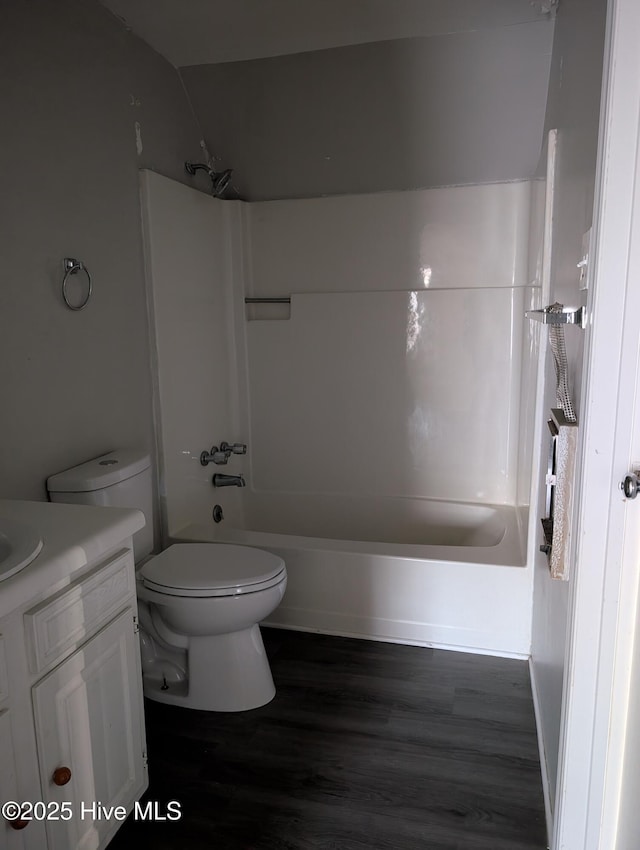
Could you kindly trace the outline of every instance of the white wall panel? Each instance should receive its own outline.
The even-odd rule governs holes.
[[[488,185],[285,201],[262,202],[249,205],[254,294],[268,295],[307,292],[472,287],[521,286],[529,283],[527,272],[527,245],[529,225],[530,182],[519,182]]]
[[[322,292],[293,291],[290,319],[247,321],[233,309],[242,301],[243,273],[232,264],[234,203],[220,202],[148,172],[144,177],[159,381],[158,394],[164,466],[163,483],[170,532],[192,521],[208,521],[213,502],[237,511],[242,491],[211,489],[212,472],[245,472],[248,485],[258,491],[413,497],[516,504],[521,383],[525,300],[531,296],[525,281],[530,187],[520,184],[246,206],[251,231],[249,288],[255,294],[281,294],[271,283],[289,269],[292,288],[311,269]],[[224,469],[200,467],[199,452],[222,439],[245,440],[250,448],[246,458],[234,457]],[[413,287],[421,263],[432,261],[437,285]],[[406,241],[413,241],[415,254],[407,260]],[[330,238],[319,234],[331,224]]]
[[[241,459],[235,459],[227,467],[201,466],[198,455],[217,441],[236,441],[233,380],[233,341],[229,284],[230,205],[149,171],[142,174],[146,250],[157,363],[157,400],[156,423],[161,439],[162,469],[161,495],[170,533],[198,517],[203,521],[210,519],[210,510],[216,500],[211,478],[214,471],[238,473],[242,469]],[[237,500],[237,491],[226,490],[225,507],[232,507]]]
[[[521,395],[521,373],[530,378],[533,344],[522,316],[531,299],[527,269],[531,185],[520,182],[503,184],[249,204],[251,274],[247,282],[247,294],[267,296],[293,294],[289,321],[248,321],[248,377],[251,406],[251,486],[265,490],[358,493],[527,504],[530,450],[519,438],[519,408],[528,409]],[[252,308],[251,317],[274,318],[273,310]],[[524,481],[517,500],[517,467]],[[530,442],[530,429],[523,423],[524,442]]]
[[[513,504],[516,493],[517,451],[523,289],[486,289],[294,295],[289,321],[255,321],[248,323],[251,418],[251,483],[255,489],[400,495]]]

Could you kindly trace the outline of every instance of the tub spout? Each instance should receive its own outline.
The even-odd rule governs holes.
[[[212,482],[214,487],[222,487],[233,486],[242,487],[246,486],[245,481],[242,474],[238,475],[230,475],[217,473],[213,475]]]

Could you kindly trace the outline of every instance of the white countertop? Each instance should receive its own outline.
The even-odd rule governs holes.
[[[20,606],[48,590],[52,592],[71,580],[76,573],[131,536],[145,525],[144,514],[139,510],[34,501],[11,500],[0,500],[0,516],[29,524],[37,529],[43,540],[43,548],[37,557],[25,568],[10,578],[0,582],[0,617],[7,615]]]

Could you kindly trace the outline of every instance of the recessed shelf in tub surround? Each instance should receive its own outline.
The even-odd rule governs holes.
[[[245,310],[245,317],[247,321],[266,320],[287,320],[291,318],[291,306],[292,296],[256,297],[252,297],[248,296],[244,298]]]
[[[248,321],[265,320],[288,320],[292,318],[294,306],[300,298],[309,297],[335,298],[342,296],[381,294],[392,291],[417,303],[423,296],[437,292],[448,292],[452,294],[452,305],[456,303],[456,297],[460,298],[458,292],[470,289],[474,293],[478,287],[457,287],[453,289],[449,287],[434,287],[427,289],[398,289],[391,287],[386,289],[364,291],[360,290],[350,290],[307,293],[303,292],[293,293],[287,296],[248,296],[244,297],[245,317]],[[492,291],[495,287],[487,287],[488,291]],[[526,315],[529,317],[532,311],[528,311]],[[503,290],[509,287],[496,287]]]

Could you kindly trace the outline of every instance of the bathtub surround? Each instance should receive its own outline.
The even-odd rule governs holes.
[[[289,321],[250,321],[244,325],[247,340],[251,435],[251,482],[254,489],[285,492],[398,496],[505,504],[516,504],[521,358],[523,341],[529,216],[529,183],[520,183],[249,204],[247,241],[250,265],[245,284],[248,295],[261,296],[293,293]]]
[[[58,2],[4,0],[0,6],[0,65],[4,83],[1,97],[3,127],[0,142],[3,170],[1,197],[3,283],[0,293],[0,335],[4,352],[0,362],[3,414],[0,418],[0,496],[44,500],[46,475],[121,445],[151,445],[153,439],[138,177],[139,167],[156,169],[178,181],[190,179],[184,172],[184,159],[199,157],[201,135],[177,73],[167,61],[125,28],[95,0],[62,0]],[[62,262],[64,256],[79,256],[92,272],[94,289],[91,303],[81,313],[73,313],[61,302]]]
[[[530,185],[522,183],[252,204],[218,201],[146,171],[142,177],[149,286],[154,319],[167,533],[171,539],[244,542],[283,554],[290,577],[289,592],[271,622],[292,627],[521,656],[528,655],[531,585],[523,544],[528,501],[517,498],[532,446],[520,442],[521,374],[536,350],[525,334],[524,312],[533,294],[527,283]],[[200,452],[230,435],[249,446],[246,456],[231,456],[225,472],[244,475],[247,487],[212,491],[210,467],[200,466]],[[245,296],[292,296],[283,313],[244,303]],[[215,525],[210,515],[215,502],[222,504],[225,520]]]
[[[282,201],[264,202],[247,205],[251,265],[248,295],[369,291],[397,291],[462,288],[524,287],[532,278],[527,274],[530,181],[518,181],[510,183]]]
[[[246,456],[231,455],[227,466],[201,466],[199,454],[226,439],[248,443],[247,432],[240,427],[236,361],[237,357],[232,279],[242,273],[235,260],[234,239],[240,228],[240,205],[219,200],[146,170],[140,176],[151,332],[151,352],[155,378],[156,431],[160,449],[160,496],[164,520],[162,533],[165,538],[190,522],[209,522],[214,499],[211,475],[219,471],[236,474],[246,470]],[[225,519],[234,522],[240,510],[239,488],[225,488],[223,500]]]
[[[514,505],[516,492],[518,411],[522,320],[525,288],[497,288],[293,295],[290,321],[252,321],[247,324],[251,418],[251,483],[257,491],[399,497]]]

